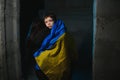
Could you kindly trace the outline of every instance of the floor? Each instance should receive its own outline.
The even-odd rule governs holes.
[[[92,75],[91,71],[87,71],[83,70],[85,71],[81,70],[75,70],[73,73],[72,80],[92,80]],[[31,73],[28,78],[27,80],[38,80],[36,76],[35,75]]]

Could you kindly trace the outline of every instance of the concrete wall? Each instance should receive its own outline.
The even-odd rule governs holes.
[[[120,59],[120,35],[119,37],[120,31],[119,32],[120,28],[120,14],[119,16],[120,12],[119,8],[120,6],[120,1],[118,0],[97,0],[97,9],[96,7],[97,11],[96,20],[97,20],[95,41],[95,49],[93,63],[94,63],[93,66],[93,79],[96,80],[119,80],[120,78],[119,74],[120,72],[120,61],[119,63]]]
[[[5,25],[4,20],[5,14],[4,16],[5,11],[4,13],[4,8],[5,4],[4,6],[4,0],[0,0],[0,80],[7,80],[7,70],[6,57],[6,53],[5,48],[6,50],[5,41],[5,34],[4,30],[5,32],[5,26],[4,28]]]
[[[0,0],[0,80],[21,80],[21,66],[20,57],[21,59],[19,48],[19,0]]]

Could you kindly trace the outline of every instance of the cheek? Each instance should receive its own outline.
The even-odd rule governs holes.
[[[49,25],[49,22],[48,22],[46,23],[45,24],[45,25]]]
[[[54,22],[52,22],[51,24],[53,27]]]

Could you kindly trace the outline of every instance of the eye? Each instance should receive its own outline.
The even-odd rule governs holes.
[[[52,18],[50,21],[49,19],[49,22],[53,22]]]

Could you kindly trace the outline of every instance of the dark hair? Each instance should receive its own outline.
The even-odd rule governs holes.
[[[42,42],[46,36],[50,33],[50,31],[45,25],[41,19],[37,18],[35,18],[32,23],[29,29],[28,36],[27,34],[26,47],[30,50],[32,51],[30,52],[33,52],[37,50],[38,48],[39,50],[39,48],[42,43]]]
[[[48,12],[43,15],[43,20],[45,20],[45,18],[50,17],[52,18],[55,23],[57,19],[55,14],[52,12]]]

